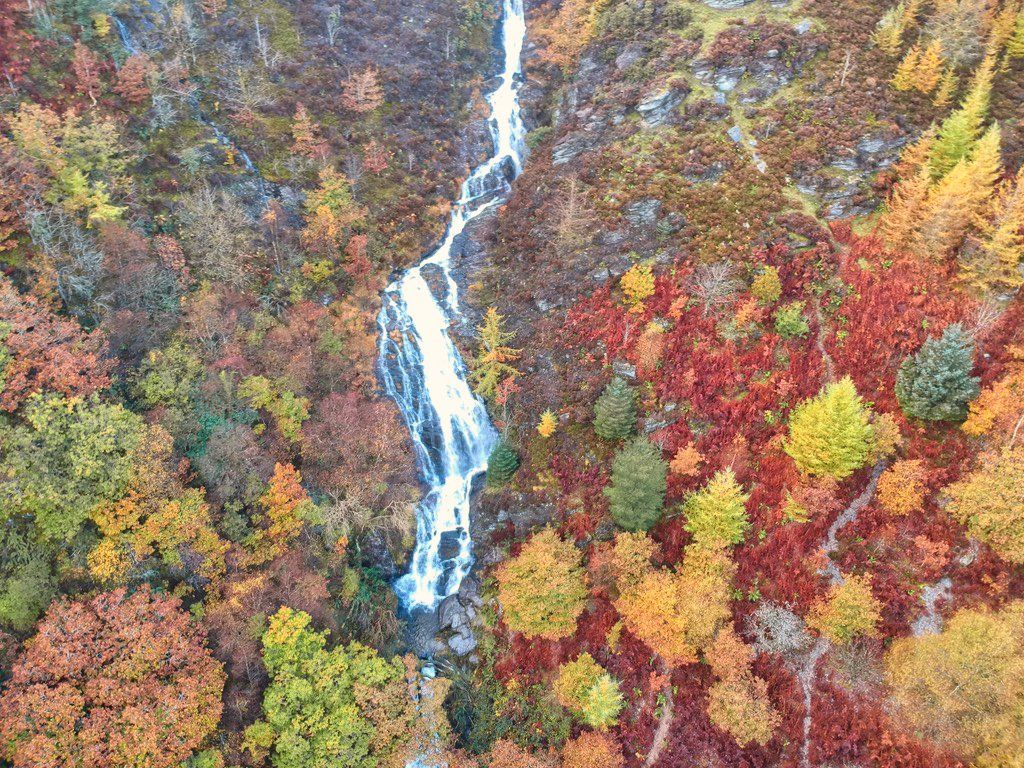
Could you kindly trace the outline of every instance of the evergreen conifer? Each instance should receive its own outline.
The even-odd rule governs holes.
[[[611,483],[604,491],[610,502],[612,517],[619,526],[630,531],[649,530],[661,516],[667,484],[667,463],[662,458],[660,449],[644,436],[638,436],[619,451],[613,462]]]
[[[979,378],[970,376],[973,367],[974,343],[959,323],[947,327],[940,338],[929,338],[915,356],[905,359],[897,375],[895,393],[904,414],[925,420],[961,421],[966,418],[969,403],[980,393]]]
[[[620,377],[615,377],[605,388],[595,405],[595,414],[594,425],[596,433],[601,437],[608,440],[618,440],[629,436],[634,430],[637,416],[635,391]]]

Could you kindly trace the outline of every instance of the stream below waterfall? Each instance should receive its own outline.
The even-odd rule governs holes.
[[[380,333],[379,365],[382,387],[396,403],[412,438],[425,494],[416,511],[416,543],[408,572],[394,586],[404,612],[434,617],[441,600],[455,593],[474,563],[470,530],[470,502],[475,479],[484,472],[497,436],[484,404],[470,389],[466,367],[449,333],[449,325],[460,316],[458,287],[451,271],[452,246],[470,223],[504,200],[512,182],[523,169],[525,128],[520,114],[521,57],[526,35],[523,0],[504,0],[499,35],[504,63],[496,88],[487,96],[493,150],[489,158],[470,174],[453,206],[445,237],[437,248],[385,289],[379,320]],[[423,272],[438,271],[447,285],[446,295],[440,298],[433,293]]]

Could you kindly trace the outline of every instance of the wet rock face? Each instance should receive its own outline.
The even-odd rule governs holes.
[[[445,645],[451,653],[460,658],[468,656],[476,649],[478,644],[475,635],[475,629],[480,628],[480,610],[483,606],[483,602],[479,595],[480,583],[472,574],[464,580],[458,592],[441,602],[438,611],[439,632],[446,637]]]
[[[443,304],[447,301],[449,290],[449,285],[447,280],[444,275],[443,270],[437,265],[431,264],[423,267],[421,273],[425,281],[438,302]]]

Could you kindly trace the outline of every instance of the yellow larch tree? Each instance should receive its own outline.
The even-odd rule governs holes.
[[[914,45],[907,52],[897,67],[891,82],[893,88],[898,91],[908,91],[916,87],[916,72],[921,59],[922,53],[919,45]]]
[[[993,124],[976,144],[970,157],[961,159],[952,170],[932,188],[925,203],[925,210],[912,242],[913,250],[922,257],[943,258],[952,254],[960,248],[972,225],[992,195],[1000,172],[1000,128]]]
[[[961,259],[961,264],[966,280],[975,288],[985,292],[1014,292],[1024,283],[1021,266],[1024,261],[1024,167],[1013,180],[1007,181],[993,197],[983,214],[976,217],[978,233]]]
[[[913,74],[913,87],[919,91],[926,94],[932,93],[938,85],[942,77],[944,61],[941,41],[937,39],[932,41],[922,53]]]
[[[507,345],[517,334],[504,328],[504,318],[494,307],[490,307],[486,312],[483,322],[477,329],[480,345],[476,356],[473,361],[471,376],[475,392],[485,398],[493,398],[497,393],[499,385],[507,379],[518,377],[520,372],[511,364],[520,358],[521,350]]]

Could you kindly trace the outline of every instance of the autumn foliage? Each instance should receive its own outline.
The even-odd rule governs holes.
[[[204,743],[219,723],[224,672],[205,646],[205,633],[195,625],[176,599],[158,596],[144,588],[130,595],[123,589],[86,599],[54,603],[40,624],[37,633],[16,660],[0,708],[0,726],[5,752],[15,768],[57,768],[72,764],[90,768],[126,768],[144,763],[155,768],[176,768]]]
[[[20,294],[6,278],[0,278],[0,363],[3,363],[0,407],[7,411],[15,411],[28,395],[46,390],[58,392],[70,396],[90,394],[109,385],[113,361],[106,356],[106,345],[100,332],[84,332],[76,321],[61,317],[33,296]]]

